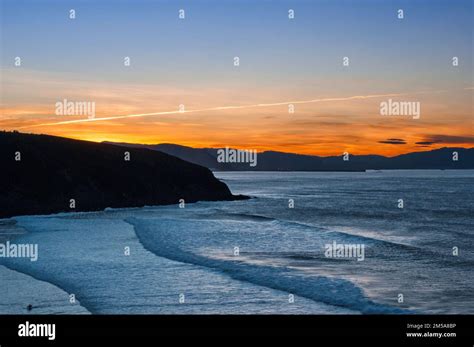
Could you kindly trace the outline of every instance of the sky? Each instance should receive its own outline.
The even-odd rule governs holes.
[[[320,155],[338,155],[342,153],[394,155],[443,147],[474,147],[473,114],[474,71],[473,66],[473,2],[469,0],[352,0],[295,0],[291,1],[237,0],[147,1],[143,0],[91,1],[1,0],[1,52],[0,129],[54,135],[94,141],[112,141],[142,143],[173,143],[196,147],[232,147],[244,149],[271,150]],[[95,118],[79,115],[56,114],[56,103],[65,99],[74,102],[95,102]],[[395,101],[420,103],[420,118],[409,115],[380,115],[381,103]],[[185,11],[185,19],[178,18],[180,8]],[[70,9],[75,9],[75,19],[69,19]],[[289,9],[294,10],[294,19],[287,18]],[[403,9],[404,19],[398,19],[398,9]],[[21,57],[21,66],[15,66],[15,57]],[[124,66],[124,57],[130,57],[130,66]],[[349,66],[343,66],[343,57],[349,57]],[[458,57],[458,65],[453,67],[453,57]],[[239,57],[239,66],[234,65],[234,57]],[[290,103],[295,113],[288,112]],[[178,112],[181,104],[185,112]]]

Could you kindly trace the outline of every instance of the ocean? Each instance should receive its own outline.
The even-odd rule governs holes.
[[[215,176],[227,183],[233,193],[249,195],[253,199],[229,202],[200,202],[192,204],[123,209],[109,209],[97,212],[15,217],[16,224],[0,222],[0,234],[17,233],[11,243],[38,245],[38,259],[0,257],[0,313],[185,314],[393,314],[403,313],[424,314],[474,314],[474,171],[400,170],[395,171],[341,172],[214,172]],[[358,247],[359,253],[328,252],[337,245],[343,248]]]

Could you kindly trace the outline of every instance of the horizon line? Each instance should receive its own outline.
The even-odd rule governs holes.
[[[24,135],[43,136],[48,136],[78,141],[102,144],[106,144],[119,146],[122,145],[126,148],[126,145],[152,146],[167,145],[179,146],[194,149],[220,149],[227,148],[237,150],[255,150],[259,153],[271,152],[303,156],[327,158],[333,157],[337,157],[340,155],[329,155],[327,156],[315,154],[308,154],[293,152],[286,152],[269,149],[262,150],[238,148],[229,146],[207,147],[195,147],[174,143],[165,142],[161,143],[143,143],[121,142],[117,142],[105,140],[99,141],[86,140],[78,138],[69,137],[39,133],[29,133],[16,130],[8,130],[0,129],[0,132],[11,133],[15,133]],[[444,147],[432,148],[422,148],[418,151],[410,151],[390,156],[372,153],[368,154],[355,154],[347,152],[350,156],[378,156],[386,158],[392,158],[407,154],[416,153],[427,152],[444,149],[462,149],[469,150],[474,149],[474,147],[456,147],[442,146]],[[340,156],[344,155],[343,152]]]

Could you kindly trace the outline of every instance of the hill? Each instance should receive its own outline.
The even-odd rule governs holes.
[[[88,211],[101,210],[107,207],[139,207],[148,205],[177,204],[181,198],[188,202],[242,199],[246,197],[232,195],[226,184],[216,179],[210,170],[202,166],[190,163],[162,152],[141,148],[127,148],[110,144],[96,143],[44,135],[34,135],[15,132],[0,132],[0,218],[29,214],[46,214],[67,211]],[[75,208],[70,208],[72,198],[75,203]],[[127,162],[125,152],[129,152],[129,159]]]

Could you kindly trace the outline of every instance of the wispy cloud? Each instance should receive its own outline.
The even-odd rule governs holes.
[[[379,141],[377,142],[385,144],[401,145],[405,145],[406,143],[407,142],[403,139],[395,138],[390,138],[385,140]]]
[[[445,135],[441,135],[437,134],[439,135],[427,135],[424,140],[425,141],[417,142],[417,144],[424,144],[426,145],[438,143],[451,144],[474,144],[474,137],[472,136],[467,136]]]
[[[60,125],[71,124],[95,122],[121,119],[145,117],[164,115],[172,115],[186,113],[194,113],[209,112],[231,110],[236,110],[271,107],[303,104],[307,104],[325,102],[335,102],[378,98],[397,97],[416,94],[428,93],[430,92],[416,92],[414,93],[396,93],[384,94],[364,95],[360,95],[345,97],[321,98],[308,100],[299,100],[268,103],[262,103],[246,105],[234,105],[222,106],[198,109],[184,110],[176,110],[147,113],[142,113],[104,117],[88,118],[56,122],[44,123],[21,127],[21,129],[26,128],[40,127]],[[442,91],[434,91],[437,92],[444,92]]]

